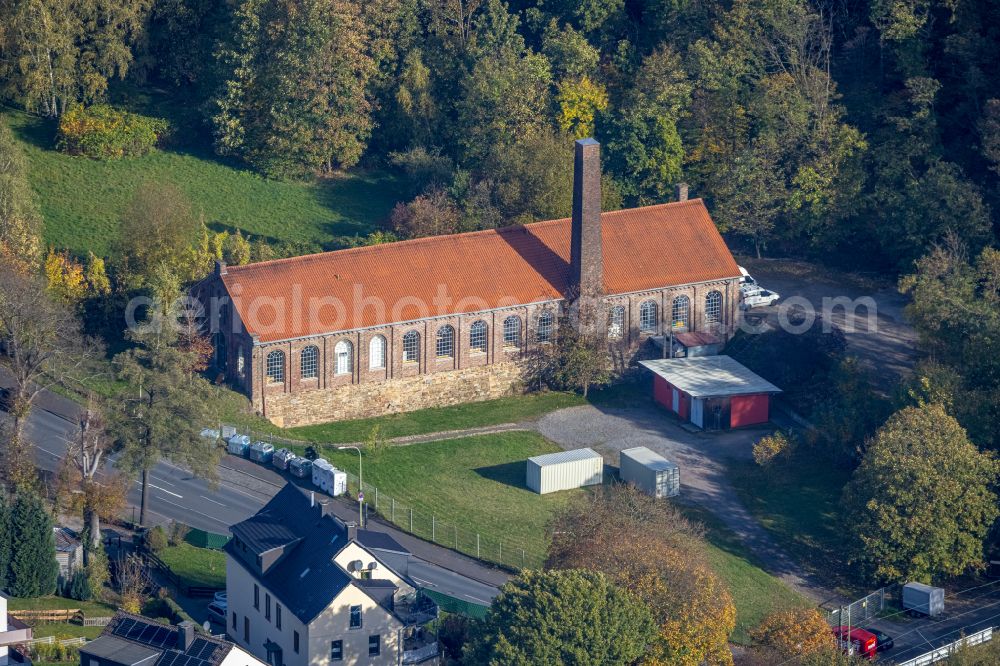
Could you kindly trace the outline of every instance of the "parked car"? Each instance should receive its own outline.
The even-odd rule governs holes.
[[[225,608],[227,607],[227,591],[219,591],[214,593],[213,597],[213,601],[221,605]]]
[[[207,606],[207,612],[208,618],[211,622],[225,626],[226,624],[226,619],[227,611],[226,606],[214,601]]]
[[[894,641],[892,637],[877,629],[873,628],[866,628],[864,629],[876,637],[877,643],[876,648],[878,652],[884,652],[890,650],[894,645]]]
[[[776,292],[762,288],[756,281],[747,271],[747,270],[740,265],[739,269],[741,273],[740,284],[740,309],[747,310],[759,306],[768,306],[779,300],[780,295]]]

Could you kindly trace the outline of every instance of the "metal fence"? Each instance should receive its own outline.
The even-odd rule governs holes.
[[[955,655],[956,652],[962,648],[974,646],[988,642],[992,639],[994,629],[991,627],[966,637],[964,637],[950,644],[935,649],[913,659],[897,664],[897,666],[926,666],[948,658]]]
[[[898,586],[894,585],[882,588],[844,606],[828,611],[827,621],[833,626],[847,625],[855,625],[865,622],[874,618],[891,606],[894,593]]]
[[[480,560],[516,569],[541,567],[547,555],[544,551],[515,539],[503,537],[485,530],[478,530],[460,526],[453,516],[443,516],[437,511],[412,498],[405,498],[385,491],[365,481],[363,489],[367,516],[375,514],[404,531],[426,540]],[[271,443],[277,448],[286,447],[300,455],[304,454],[306,446],[311,446],[322,455],[322,448],[337,446],[287,440],[270,434],[256,433],[260,439]],[[348,470],[343,470],[348,476],[348,495],[356,500],[359,488],[359,477]],[[238,430],[232,426],[220,425],[219,430],[225,436],[235,434]],[[268,468],[280,474],[289,475],[268,464]],[[252,440],[255,433],[247,432]]]

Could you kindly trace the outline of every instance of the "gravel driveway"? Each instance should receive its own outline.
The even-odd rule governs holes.
[[[566,449],[589,447],[603,455],[606,463],[617,468],[619,450],[637,446],[648,447],[680,466],[681,500],[702,506],[723,521],[758,559],[765,569],[818,603],[827,601],[837,595],[825,589],[776,545],[767,533],[745,508],[727,479],[724,459],[750,459],[752,442],[773,430],[773,426],[711,433],[692,433],[680,428],[675,419],[664,411],[652,406],[638,406],[626,409],[599,408],[591,405],[560,409],[541,418],[536,425],[538,432]]]

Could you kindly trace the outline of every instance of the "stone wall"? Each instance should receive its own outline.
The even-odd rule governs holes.
[[[522,369],[519,363],[509,361],[423,375],[396,378],[383,381],[337,386],[321,390],[269,394],[264,398],[263,414],[279,427],[293,427],[340,420],[363,418],[427,408],[493,399],[512,394],[520,390],[522,383]]]

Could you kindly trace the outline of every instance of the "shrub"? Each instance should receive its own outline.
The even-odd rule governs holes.
[[[169,544],[172,546],[177,546],[184,542],[191,528],[185,524],[174,521],[170,523],[169,532]]]
[[[99,159],[112,159],[146,154],[162,140],[169,131],[167,120],[139,115],[104,104],[96,104],[89,107],[76,106],[64,113],[59,124],[57,139],[57,148],[70,154],[86,156]]]
[[[147,531],[144,538],[146,547],[153,553],[158,553],[169,545],[168,536],[161,526],[155,526]]]
[[[822,652],[835,647],[835,641],[829,625],[820,613],[814,609],[794,609],[787,611],[778,611],[766,617],[758,626],[751,630],[750,634],[756,645],[769,648],[785,659]]]
[[[752,450],[754,461],[761,466],[768,466],[775,462],[778,458],[788,458],[792,453],[794,446],[794,442],[789,436],[779,430],[772,435],[763,437],[754,444]]]
[[[69,589],[69,596],[73,599],[81,601],[87,601],[91,599],[92,595],[90,584],[86,574],[83,570],[79,570],[74,573]]]

